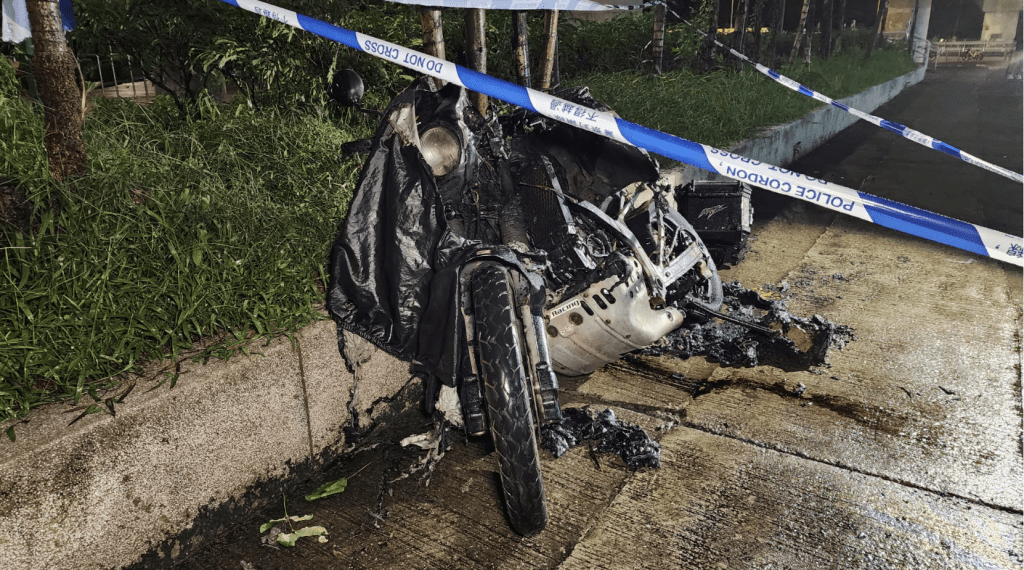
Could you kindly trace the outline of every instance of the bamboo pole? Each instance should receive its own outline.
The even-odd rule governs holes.
[[[529,62],[527,11],[516,11],[513,13],[512,40],[512,45],[518,83],[523,86],[529,88],[531,87],[531,80]]]
[[[737,51],[746,55],[745,47],[746,37],[747,20],[750,0],[743,0],[741,6],[742,11],[739,17],[739,25],[737,26],[739,29],[739,39]],[[743,65],[741,62],[738,68],[742,69]]]
[[[798,53],[802,37],[805,31],[807,16],[811,0],[804,0],[801,16],[797,28],[795,41],[789,57],[789,64],[793,63]]]
[[[770,66],[774,68],[778,66],[778,39],[784,30],[785,8],[786,0],[778,0],[777,5],[776,18],[774,24],[774,28],[772,34],[770,49],[771,55],[769,60]]]
[[[559,44],[556,30],[556,39],[554,49],[555,53],[554,56],[553,69],[550,89],[555,89],[559,88],[560,84],[559,48]]]
[[[833,15],[834,5],[833,0],[824,0],[824,4],[821,16],[819,20],[822,24],[822,38],[819,47],[819,53],[822,59],[830,59],[832,52],[832,37],[834,14]]]
[[[545,11],[544,32],[545,40],[544,57],[540,72],[540,90],[547,92],[552,88],[552,79],[554,70],[556,65],[558,33],[558,22],[559,14],[558,10]]]
[[[654,62],[654,74],[661,74],[664,54],[664,41],[666,22],[666,7],[664,3],[654,6],[653,56]]]
[[[880,4],[879,10],[876,16],[874,31],[866,49],[864,59],[865,61],[869,60],[877,42],[879,37],[884,30],[884,24],[886,17],[889,1],[890,0],[883,0]]]
[[[485,21],[485,9],[464,9],[464,17],[467,40],[467,52],[470,68],[481,73],[486,73],[487,69]],[[470,92],[469,98],[480,114],[486,116],[488,107],[488,97],[482,93]]]
[[[696,70],[701,73],[706,73],[718,66],[715,57],[716,50],[714,42],[717,37],[718,22],[720,15],[720,6],[721,0],[711,0],[711,12],[705,36],[698,49]]]
[[[846,0],[840,0],[839,17],[839,27],[838,36],[835,43],[834,50],[837,53],[842,51],[842,43],[845,32],[845,20]]]

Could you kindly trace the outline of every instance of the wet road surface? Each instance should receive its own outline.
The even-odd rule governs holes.
[[[787,283],[790,310],[799,315],[819,314],[855,329],[857,340],[831,356],[831,367],[789,373],[770,367],[724,368],[700,358],[628,357],[582,379],[563,379],[563,406],[611,407],[620,418],[643,426],[662,443],[662,468],[633,472],[614,455],[594,455],[578,446],[559,459],[541,453],[551,519],[546,530],[530,540],[514,536],[504,518],[495,458],[484,441],[457,439],[425,485],[419,474],[400,479],[404,469],[423,454],[398,447],[398,438],[430,430],[430,422],[413,407],[360,442],[364,449],[309,481],[305,493],[331,478],[353,475],[345,492],[311,504],[289,494],[288,514],[309,514],[330,533],[326,544],[305,538],[292,550],[261,545],[259,524],[284,515],[280,497],[265,497],[261,515],[244,519],[182,563],[179,568],[269,569],[274,568],[695,568],[1021,568],[1024,563],[1022,527],[1021,270],[810,206],[758,195],[761,213],[748,259],[723,275],[750,288]],[[1022,235],[1021,186],[863,123],[850,129],[793,166],[795,170],[974,223]],[[1005,80],[1002,67],[941,68],[876,112],[1018,172],[1022,170],[1021,84]],[[412,384],[400,398],[416,401],[419,389]]]

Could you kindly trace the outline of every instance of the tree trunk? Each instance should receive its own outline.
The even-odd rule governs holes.
[[[663,3],[654,6],[653,54],[654,68],[654,74],[661,74],[662,72],[664,53],[664,40],[666,25],[666,5]]]
[[[796,31],[796,35],[793,47],[790,54],[789,60],[789,64],[792,64],[795,60],[796,55],[798,54],[802,36],[803,36],[805,29],[808,12],[811,0],[804,0],[801,16]]]
[[[443,27],[441,11],[436,9],[432,9],[425,7],[420,7],[419,11],[420,13],[423,41],[424,52],[440,59],[445,59],[445,49],[443,33]],[[432,79],[439,88],[446,83],[439,79],[434,78]]]
[[[464,14],[468,59],[470,68],[481,73],[486,73],[487,68],[485,22],[485,9],[465,9]],[[486,116],[488,107],[488,99],[486,95],[476,92],[470,92],[469,97],[472,103],[482,115]]]
[[[70,176],[85,174],[86,156],[82,138],[83,117],[81,95],[76,78],[77,64],[74,56],[66,43],[57,0],[28,0],[27,4],[35,52],[32,59],[32,72],[36,79],[40,98],[43,103],[45,112],[45,146],[52,177],[59,182]]]
[[[527,11],[514,11],[512,23],[512,45],[518,83],[523,86],[529,88],[531,87],[531,79],[529,63],[529,55],[528,34]]]
[[[869,60],[876,44],[879,36],[884,26],[885,14],[886,16],[888,5],[888,0],[882,0],[879,10],[876,16],[874,31],[866,49],[864,59],[865,61]]]
[[[833,11],[833,0],[824,0],[824,4],[820,21],[822,24],[822,38],[819,47],[819,53],[822,58],[826,60],[830,58],[832,50]]]
[[[544,57],[541,68],[540,89],[546,92],[550,91],[552,84],[552,80],[557,54],[558,20],[559,14],[558,10],[545,11],[544,30],[545,40]]]

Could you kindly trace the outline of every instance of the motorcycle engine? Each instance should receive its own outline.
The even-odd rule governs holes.
[[[548,252],[545,280],[548,285],[548,300],[544,311],[545,325],[552,364],[557,373],[572,376],[587,374],[627,353],[650,345],[682,324],[684,313],[673,303],[652,296],[637,252],[624,243],[621,237],[584,213],[586,208],[572,207],[574,198],[562,192],[562,186],[551,163],[543,156],[519,169],[516,176],[525,218],[533,245]],[[702,250],[696,246],[696,234],[682,216],[666,203],[657,204],[652,186],[639,182],[606,198],[605,207],[612,216],[631,208],[623,217],[623,228],[633,236],[647,259],[661,268],[666,283],[677,293],[682,285],[689,291],[701,278],[697,263]]]
[[[584,291],[568,300],[545,311],[546,329],[552,364],[556,372],[570,376],[586,375],[609,362],[619,359],[623,354],[646,347],[681,325],[684,317],[683,313],[669,304],[658,310],[652,309],[651,302],[639,263],[635,258],[623,258],[630,272],[624,275],[613,275],[591,285]]]
[[[587,374],[633,350],[647,347],[682,324],[687,303],[704,300],[709,307],[716,304],[707,284],[716,283],[720,305],[721,288],[713,261],[694,229],[675,208],[673,193],[657,185],[660,175],[657,162],[641,150],[605,138],[590,132],[526,115],[505,125],[512,134],[512,175],[532,246],[548,253],[544,275],[548,295],[543,314],[552,364],[556,372],[572,376]],[[597,105],[586,91],[560,93],[559,97],[590,106]]]

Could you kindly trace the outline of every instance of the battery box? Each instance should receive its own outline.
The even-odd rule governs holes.
[[[704,242],[718,267],[723,268],[736,264],[743,259],[747,250],[753,214],[751,203],[751,189],[746,183],[735,181],[693,181],[683,186],[677,187],[675,196],[678,209],[693,227]]]

